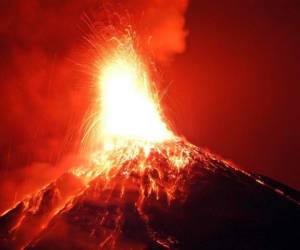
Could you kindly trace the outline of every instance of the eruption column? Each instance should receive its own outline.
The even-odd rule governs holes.
[[[173,134],[167,127],[166,123],[163,121],[157,98],[152,88],[150,79],[146,67],[135,51],[132,44],[121,44],[105,62],[101,66],[99,81],[101,97],[100,101],[101,117],[101,128],[104,139],[104,143],[110,143],[114,140],[131,140],[153,142],[160,142],[172,138]]]

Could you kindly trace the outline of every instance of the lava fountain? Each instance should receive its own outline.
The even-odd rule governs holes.
[[[157,98],[157,94],[154,91],[145,65],[137,54],[130,39],[127,38],[113,53],[100,67],[99,88],[101,97],[100,102],[101,115],[100,119],[102,124],[101,128],[105,145],[114,144],[114,141],[137,141],[149,143],[161,142],[170,139],[174,137],[172,133],[167,127],[166,123],[162,120],[162,115]]]
[[[247,173],[232,166],[225,161],[189,143],[184,139],[175,135],[166,122],[159,104],[159,97],[152,82],[147,65],[135,50],[132,35],[109,38],[117,43],[97,64],[97,78],[96,82],[98,97],[95,102],[93,120],[85,136],[92,135],[92,143],[96,145],[94,151],[89,153],[88,162],[74,168],[47,186],[18,203],[0,216],[0,249],[80,249],[84,250],[105,249],[257,249],[283,249],[287,242],[292,245],[297,243],[299,236],[294,228],[300,222],[299,213],[299,204],[289,189],[262,176]],[[270,240],[270,234],[275,234],[274,239]],[[277,225],[275,231],[273,225]]]
[[[138,159],[139,163],[139,170],[145,170],[145,167],[150,168],[151,164],[145,164],[146,160],[151,153],[155,152],[159,154],[165,153],[170,165],[178,170],[189,162],[191,158],[183,145],[193,147],[175,134],[168,125],[159,104],[159,96],[156,90],[155,85],[152,81],[147,66],[134,48],[134,43],[132,35],[123,35],[119,38],[113,37],[117,45],[111,50],[109,55],[97,64],[98,73],[97,82],[97,89],[99,96],[95,102],[95,116],[91,126],[87,131],[94,135],[92,143],[98,145],[101,150],[95,150],[91,156],[93,163],[89,169],[85,166],[78,168],[73,171],[77,176],[83,177],[89,181],[104,172],[107,174],[114,172],[118,169],[127,161],[134,159]]]

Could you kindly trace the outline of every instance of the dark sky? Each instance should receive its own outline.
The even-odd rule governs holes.
[[[242,168],[269,176],[300,190],[300,168],[298,167],[300,159],[300,116],[299,112],[300,88],[300,35],[300,2],[284,0],[229,0],[223,1],[209,0],[191,0],[187,13],[187,28],[189,32],[185,52],[175,57],[173,62],[162,68],[166,82],[161,85],[170,85],[164,100],[166,111],[178,131],[195,144],[204,147],[232,161]],[[74,150],[84,115],[89,107],[93,91],[86,69],[77,65],[86,63],[83,59],[87,46],[83,44],[83,36],[86,32],[81,14],[86,13],[92,16],[101,10],[98,0],[84,0],[80,1],[42,0],[18,1],[2,0],[0,4],[0,108],[1,115],[0,128],[0,199],[3,203],[11,204],[13,199],[33,189],[32,183],[42,184],[56,173],[55,166]],[[154,32],[155,57],[165,58],[177,52],[182,52],[184,48],[181,13],[185,8],[186,0],[143,1],[138,0],[126,1],[133,15],[144,13],[144,22],[139,23],[140,31]]]
[[[173,117],[177,126],[186,137],[194,143],[208,148],[212,151],[232,161],[244,169],[263,174],[287,184],[300,190],[300,130],[300,45],[300,1],[282,0],[249,0],[237,1],[195,0],[190,3],[187,15],[187,24],[190,32],[187,43],[187,49],[185,53],[177,57],[169,72],[170,78],[174,80],[171,86],[172,97],[167,101],[171,103]]]

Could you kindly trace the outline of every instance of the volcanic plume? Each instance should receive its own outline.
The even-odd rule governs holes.
[[[150,57],[154,60],[163,63],[170,61],[175,54],[180,53],[184,50],[186,33],[184,13],[187,6],[187,0],[148,0],[96,0],[52,1],[28,0],[26,1],[0,1],[0,29],[1,39],[0,43],[1,65],[0,70],[1,80],[0,103],[1,118],[0,131],[0,164],[1,168],[0,181],[0,213],[9,206],[29,193],[46,184],[50,179],[57,178],[69,166],[77,165],[78,149],[82,150],[82,145],[77,146],[82,137],[82,127],[86,128],[82,120],[88,117],[89,110],[98,94],[97,87],[95,83],[99,70],[93,68],[92,64],[99,59],[99,54],[95,50],[94,45],[99,48],[103,44],[99,37],[110,39],[106,35],[106,31],[111,33],[110,28],[121,23],[131,26],[139,38],[138,45],[140,51],[143,47],[143,55],[148,54],[145,58]],[[125,29],[114,28],[115,36]]]
[[[300,221],[298,196],[293,191],[266,178],[241,171],[212,154],[193,145],[175,133],[164,116],[160,104],[160,97],[155,88],[151,74],[150,62],[144,58],[137,45],[137,37],[129,25],[120,30],[109,27],[109,32],[94,33],[93,37],[88,39],[93,48],[100,56],[92,66],[97,95],[87,119],[82,144],[87,145],[86,160],[40,190],[21,201],[0,216],[0,249],[281,249],[299,242],[299,233],[296,228]]]

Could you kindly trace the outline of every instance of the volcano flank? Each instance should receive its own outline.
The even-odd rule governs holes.
[[[120,161],[117,167],[101,173],[97,172],[94,165],[81,176],[75,171],[63,175],[48,186],[19,203],[0,217],[0,249],[200,249],[286,249],[299,243],[299,232],[297,228],[300,222],[299,203],[299,193],[263,177],[240,171],[219,158],[184,141],[178,141],[156,145],[146,154],[140,149],[132,158]],[[175,161],[169,160],[180,152],[184,163],[183,167],[177,169]],[[82,182],[83,176],[94,176],[86,183]]]

